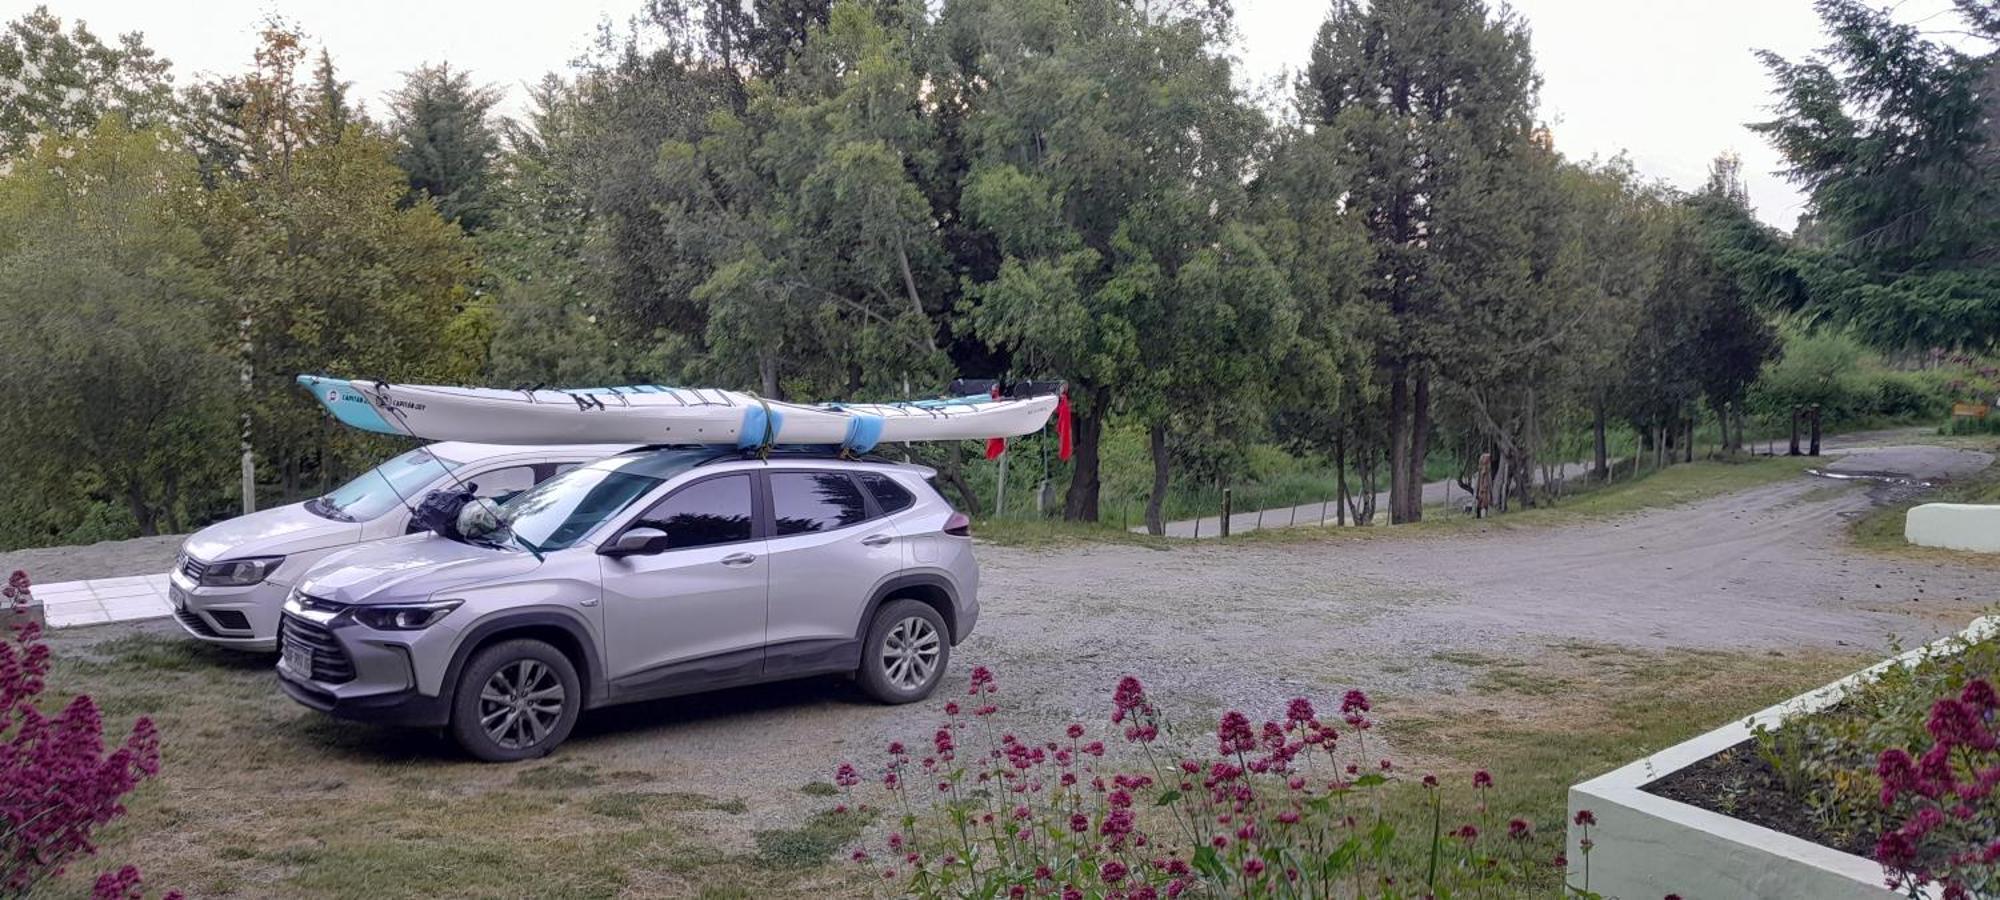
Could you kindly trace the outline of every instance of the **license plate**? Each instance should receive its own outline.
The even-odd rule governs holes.
[[[288,645],[282,650],[282,661],[296,676],[306,679],[312,679],[312,654],[310,650],[298,646]]]
[[[169,584],[169,599],[175,611],[180,612],[185,611],[189,599],[186,591],[177,585]]]

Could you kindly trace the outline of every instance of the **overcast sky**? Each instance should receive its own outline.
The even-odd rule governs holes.
[[[1763,220],[1790,230],[1802,208],[1800,196],[1777,175],[1779,158],[1744,125],[1767,117],[1770,82],[1751,53],[1759,47],[1798,57],[1823,43],[1809,0],[1515,0],[1533,30],[1535,54],[1544,80],[1541,116],[1551,124],[1558,149],[1577,160],[1627,151],[1642,172],[1688,189],[1700,185],[1710,159],[1723,150],[1742,155],[1752,203]],[[606,18],[621,22],[639,6],[637,0],[180,0],[61,0],[48,4],[59,17],[84,19],[100,36],[140,29],[151,46],[175,62],[177,83],[185,84],[197,73],[226,73],[248,67],[259,21],[273,11],[293,20],[326,48],[371,110],[381,110],[381,96],[417,63],[446,60],[508,90],[503,112],[518,110],[526,84],[576,58]],[[1318,0],[1236,0],[1245,87],[1260,88],[1302,68],[1326,5]],[[1949,0],[1900,0],[1895,13],[1903,21],[1949,23]],[[0,0],[0,18],[13,19],[38,4],[27,0]]]

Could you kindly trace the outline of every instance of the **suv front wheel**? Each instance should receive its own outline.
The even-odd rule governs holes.
[[[578,717],[583,700],[580,682],[571,661],[556,648],[539,640],[514,639],[480,649],[467,663],[455,689],[450,729],[457,742],[468,752],[485,761],[514,761],[544,756],[568,736]]]
[[[895,704],[914,702],[928,697],[942,678],[949,659],[951,647],[946,626],[940,614],[929,605],[910,599],[894,599],[884,604],[876,613],[867,632],[858,681],[864,692],[878,701]]]

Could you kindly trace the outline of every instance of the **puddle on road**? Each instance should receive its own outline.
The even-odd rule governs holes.
[[[1859,480],[1899,486],[1926,488],[1934,486],[1932,482],[1915,478],[1899,473],[1884,471],[1867,471],[1837,472],[1825,469],[1809,468],[1806,473],[1814,476],[1843,481]]]

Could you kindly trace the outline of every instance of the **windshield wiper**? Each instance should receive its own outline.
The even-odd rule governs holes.
[[[538,546],[514,533],[510,530],[508,533],[511,538],[534,556],[538,562],[544,561],[545,557],[543,551]]]
[[[306,507],[309,512],[314,512],[337,521],[354,522],[355,518],[334,504],[325,496],[320,496],[307,501]]]

